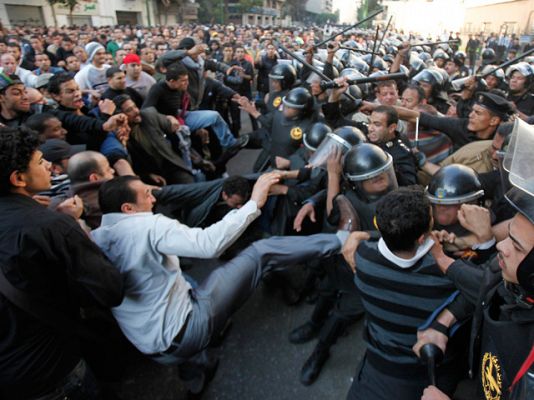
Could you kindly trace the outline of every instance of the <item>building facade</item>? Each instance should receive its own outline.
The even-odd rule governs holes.
[[[481,33],[488,34],[492,33],[499,34],[534,35],[534,0],[465,0],[465,16],[463,28],[463,32],[467,34],[472,33]]]
[[[333,0],[308,0],[305,7],[306,11],[316,14],[333,13]]]

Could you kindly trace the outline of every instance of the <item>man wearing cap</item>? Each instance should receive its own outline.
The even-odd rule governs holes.
[[[507,121],[509,117],[513,114],[513,108],[510,102],[501,96],[488,92],[482,92],[477,95],[476,100],[470,113],[469,118],[441,117],[431,115],[427,113],[395,106],[400,118],[409,122],[414,123],[419,119],[419,124],[425,127],[438,130],[446,134],[453,141],[453,149],[457,150],[462,146],[476,140],[481,140],[492,139],[500,123]],[[363,108],[367,110],[372,110],[377,107],[365,101]]]
[[[82,91],[95,90],[102,93],[107,89],[108,85],[105,73],[106,69],[111,67],[105,63],[106,54],[104,46],[96,42],[90,42],[84,47],[88,55],[88,60],[89,64],[84,67],[75,75],[75,79]]]
[[[51,170],[51,188],[38,194],[53,197],[60,195],[66,195],[70,187],[70,180],[67,174],[67,168],[70,157],[83,150],[80,146],[72,146],[63,140],[59,139],[48,139],[38,148],[43,154],[43,158],[51,163],[50,172]]]
[[[112,100],[117,96],[126,94],[133,100],[137,107],[141,107],[143,102],[143,98],[138,91],[130,87],[127,87],[126,80],[126,76],[124,71],[115,66],[106,70],[106,75],[108,79],[109,88],[102,94],[101,99],[108,99]]]
[[[135,54],[127,54],[124,58],[122,68],[126,74],[126,86],[136,90],[142,98],[144,100],[147,96],[150,89],[156,82],[154,78],[142,70],[141,60],[139,56]]]
[[[8,75],[2,72],[0,75],[0,124],[7,126],[19,125],[19,114],[30,112],[30,102],[24,85],[17,75]]]

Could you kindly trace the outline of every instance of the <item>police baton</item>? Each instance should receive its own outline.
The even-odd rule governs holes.
[[[338,32],[324,40],[313,46],[315,48],[317,48],[328,42],[333,39],[339,35],[341,35],[350,30],[372,19],[377,15],[383,12],[385,10],[381,9],[374,12],[370,15],[364,19],[349,27],[344,29],[340,32]]]
[[[440,363],[443,358],[443,352],[437,345],[430,343],[426,343],[420,350],[420,359],[423,363],[427,365],[428,376],[430,381],[430,385],[436,386],[437,381],[436,372],[436,366]]]
[[[534,52],[534,48],[533,48],[524,53],[517,57],[509,61],[503,63],[498,66],[492,70],[479,76],[481,78],[485,78],[485,77],[490,75],[497,71],[497,70],[506,68],[507,67],[514,64],[520,60],[526,57]]]
[[[347,46],[339,46],[339,49],[348,50],[367,54],[371,54],[380,55],[380,53],[371,51],[372,50],[367,50],[356,48],[351,47]]]
[[[456,39],[453,40],[442,41],[432,42],[420,43],[410,44],[411,47],[420,46],[432,46],[442,44],[456,43],[460,41]]]
[[[320,77],[326,81],[334,83],[333,80],[324,74],[319,69],[312,65],[302,58],[295,53],[288,49],[279,42],[275,42],[279,49],[280,49],[286,53],[294,59],[301,63],[315,73]],[[344,92],[343,94],[351,100],[357,102],[358,102],[358,99],[348,93]]]
[[[403,72],[399,72],[371,77],[367,77],[351,79],[348,79],[347,82],[350,85],[355,85],[369,83],[374,83],[391,80],[405,80],[409,79],[409,76]],[[336,82],[329,80],[320,83],[322,89],[329,89],[339,87]]]

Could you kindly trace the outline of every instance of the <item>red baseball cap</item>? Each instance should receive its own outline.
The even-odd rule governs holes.
[[[135,54],[128,54],[124,57],[123,62],[123,64],[130,64],[132,63],[137,64],[141,64],[141,61],[139,56]]]

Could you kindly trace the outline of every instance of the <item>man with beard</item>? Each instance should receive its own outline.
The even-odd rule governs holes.
[[[161,176],[167,184],[190,183],[194,182],[192,167],[189,160],[185,160],[173,151],[171,144],[165,137],[174,135],[179,125],[178,121],[172,116],[165,116],[159,113],[152,107],[140,110],[129,96],[125,95],[116,96],[114,101],[118,109],[128,117],[128,123],[131,130],[129,139],[127,143],[127,148],[132,160],[133,167],[137,174],[146,176],[155,183],[161,183]]]

